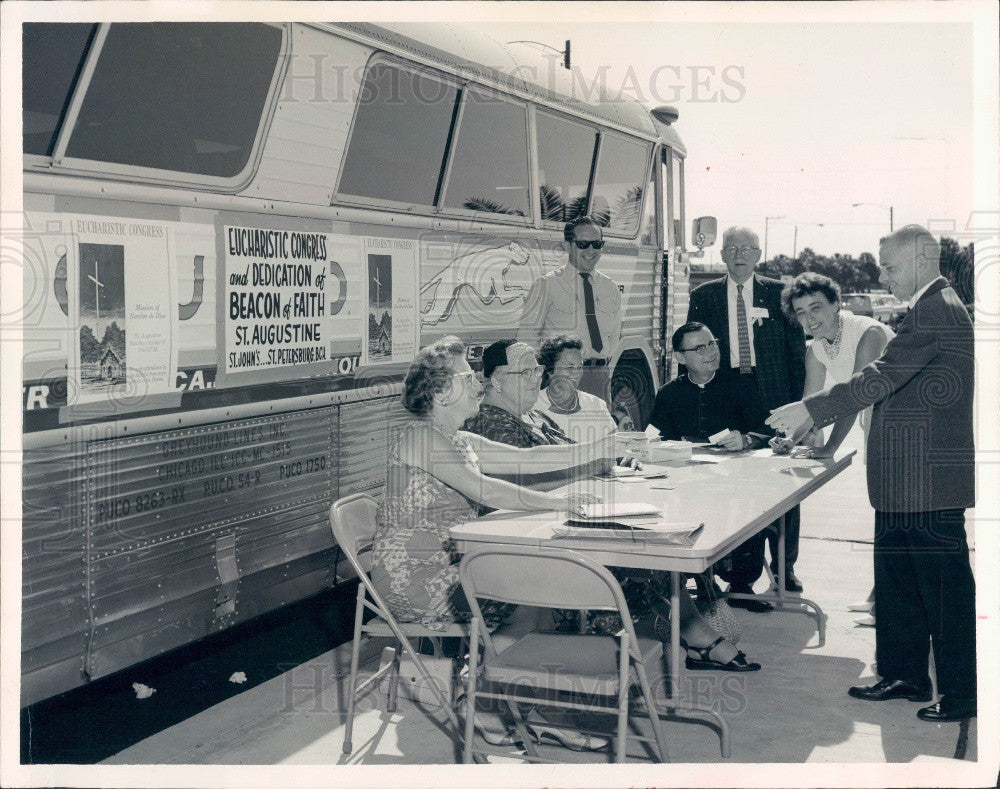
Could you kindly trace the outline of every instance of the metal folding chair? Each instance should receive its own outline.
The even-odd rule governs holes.
[[[607,569],[577,552],[559,549],[512,547],[480,547],[465,556],[460,565],[460,580],[473,612],[471,644],[482,642],[484,655],[480,666],[477,648],[471,648],[466,694],[467,708],[463,760],[470,763],[474,753],[472,733],[472,716],[477,696],[506,701],[512,713],[529,761],[553,761],[541,758],[530,739],[516,703],[568,708],[617,715],[615,762],[624,762],[628,726],[630,690],[637,681],[653,731],[653,738],[632,735],[634,739],[654,743],[655,755],[660,762],[668,758],[645,666],[660,666],[663,645],[657,639],[637,639],[620,585]],[[543,608],[569,608],[618,611],[624,626],[614,637],[558,632],[531,632],[498,653],[490,635],[482,625],[479,597]],[[476,691],[478,676],[501,687],[498,692]],[[542,690],[548,693],[544,698],[521,695],[510,690]],[[597,697],[613,699],[615,703],[589,703],[577,699]],[[571,694],[568,701],[556,694]],[[561,724],[550,728],[571,728]]]
[[[367,494],[354,494],[337,500],[330,507],[330,522],[334,537],[360,579],[357,596],[350,670],[348,706],[343,752],[349,755],[353,748],[352,740],[353,726],[357,698],[389,673],[386,711],[395,712],[399,678],[399,650],[404,650],[443,709],[454,729],[456,741],[460,738],[462,730],[455,712],[452,699],[446,698],[426,667],[421,656],[413,646],[410,639],[427,638],[433,641],[436,656],[441,654],[440,638],[469,638],[470,628],[468,623],[454,623],[441,630],[432,630],[418,623],[397,622],[372,584],[368,572],[370,565],[370,548],[375,529],[377,501]],[[362,635],[396,638],[397,646],[394,658],[358,686],[358,679],[361,639]],[[364,618],[366,608],[376,616],[365,623]]]

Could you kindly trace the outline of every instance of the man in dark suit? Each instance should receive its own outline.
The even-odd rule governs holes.
[[[910,301],[910,309],[880,357],[846,382],[776,410],[767,422],[785,434],[811,422],[821,427],[874,404],[867,446],[867,479],[870,502],[876,511],[874,551],[877,668],[882,680],[871,686],[851,687],[850,696],[877,701],[895,698],[929,702],[932,688],[928,673],[929,640],[933,646],[939,701],[918,711],[918,717],[932,721],[958,720],[976,715],[975,584],[969,561],[964,522],[964,508],[974,506],[975,482],[973,419],[974,359],[973,326],[965,307],[939,271],[940,247],[926,229],[909,224],[883,240],[880,247],[881,278],[897,298]]]
[[[803,331],[797,323],[788,321],[781,310],[782,283],[753,273],[761,253],[758,236],[746,227],[730,227],[723,235],[722,257],[728,271],[727,277],[705,283],[691,293],[687,320],[705,324],[718,341],[722,367],[733,367],[734,377],[745,398],[756,400],[765,412],[802,397],[805,376],[805,343]],[[802,591],[802,585],[793,570],[798,553],[800,514],[797,506],[786,515],[785,588],[792,591]],[[779,570],[777,534],[769,534],[772,569],[777,577]]]

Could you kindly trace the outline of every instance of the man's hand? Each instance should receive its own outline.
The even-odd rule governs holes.
[[[803,402],[797,401],[773,410],[770,417],[766,420],[766,424],[779,432],[789,435],[793,435],[812,426],[813,420]]]
[[[638,459],[629,455],[625,455],[617,459],[617,465],[620,467],[630,468],[636,471],[642,471],[642,464]]]

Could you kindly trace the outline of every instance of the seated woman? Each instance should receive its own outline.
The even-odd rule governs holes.
[[[562,334],[544,341],[538,355],[538,362],[543,368],[541,388],[533,408],[555,422],[564,433],[576,442],[594,441],[616,431],[616,424],[603,399],[578,389],[583,372],[582,355],[583,342],[578,336],[571,334]]]
[[[399,432],[389,454],[386,490],[377,513],[371,579],[395,617],[401,621],[418,621],[431,629],[442,629],[450,622],[467,619],[470,612],[458,581],[458,555],[449,536],[449,528],[481,515],[482,507],[533,510],[564,510],[597,499],[589,494],[557,494],[532,490],[485,474],[515,474],[528,460],[536,470],[551,471],[576,464],[579,460],[596,461],[613,451],[609,441],[580,445],[546,445],[531,449],[517,449],[459,430],[465,420],[478,412],[483,389],[465,358],[465,348],[456,337],[446,337],[420,350],[406,375],[402,403],[416,418]],[[486,606],[483,613],[496,625],[513,606]]]
[[[557,494],[531,490],[484,474],[513,474],[530,459],[534,467],[548,471],[585,462],[595,462],[613,451],[613,443],[607,441],[581,445],[546,445],[531,449],[518,449],[459,430],[464,421],[478,412],[483,389],[465,358],[465,348],[456,337],[446,337],[420,350],[406,374],[402,404],[416,418],[400,430],[389,452],[386,490],[377,512],[370,578],[395,617],[401,621],[418,621],[430,629],[443,629],[448,623],[467,620],[471,614],[458,579],[459,556],[449,535],[449,529],[479,515],[483,507],[531,510],[563,510],[601,499],[591,494]],[[536,709],[527,717],[534,737],[551,736],[574,750],[606,747],[608,739],[548,728]],[[483,600],[480,604],[488,627],[496,626],[512,613],[516,606]],[[482,734],[493,745],[513,742],[513,735],[492,735],[483,729]]]
[[[484,351],[483,359],[487,388],[479,414],[465,423],[465,428],[491,439],[520,447],[537,447],[571,440],[552,423],[551,417],[531,408],[535,401],[542,368],[537,365],[534,350],[524,343],[505,340],[493,344]],[[745,655],[716,632],[700,614],[685,589],[680,596],[681,637],[688,651],[686,662],[688,669],[709,669],[729,671],[757,671],[761,665],[748,662]],[[628,568],[610,568],[622,587],[632,615],[636,622],[658,618],[660,622],[669,621],[670,573]],[[612,633],[621,628],[616,615],[609,615],[603,612],[588,612],[587,632]],[[563,484],[593,470],[579,469],[564,472],[557,484]],[[608,432],[601,438],[606,441],[614,435]],[[566,618],[575,617],[575,612],[565,612]],[[541,484],[550,484],[553,480],[546,478]],[[533,478],[522,473],[522,479]]]

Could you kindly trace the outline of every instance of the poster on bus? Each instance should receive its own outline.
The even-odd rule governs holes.
[[[221,355],[219,370],[225,376],[237,376],[240,384],[249,378],[261,382],[341,372],[343,359],[356,359],[362,351],[361,320],[362,286],[357,239],[320,232],[256,227],[224,226],[222,239],[224,255],[221,313]]]
[[[365,365],[411,361],[418,348],[419,330],[417,306],[418,267],[414,239],[368,237],[364,239],[363,252],[367,288],[366,311],[367,329],[364,338],[361,363]]]
[[[141,220],[75,216],[62,218],[69,235],[65,247],[65,271],[69,314],[74,317],[73,350],[67,375],[74,381],[75,403],[115,402],[173,391],[177,356],[176,283],[166,224]]]

